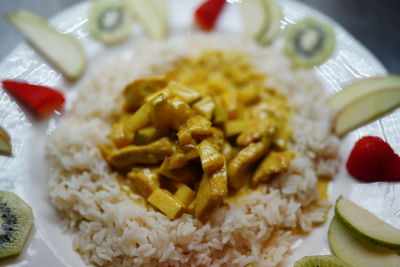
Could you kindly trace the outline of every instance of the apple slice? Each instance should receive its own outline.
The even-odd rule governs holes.
[[[338,218],[351,232],[368,241],[379,246],[397,250],[400,250],[400,230],[381,220],[373,214],[352,202],[340,196],[336,202],[335,209],[335,213]]]
[[[60,33],[52,27],[42,18],[26,10],[20,10],[15,13],[5,15],[6,19],[22,33],[33,46],[53,64],[69,79],[76,79],[82,74],[86,66],[86,57],[80,45],[76,39],[69,35]]]
[[[12,152],[11,141],[10,137],[6,131],[1,127],[0,128],[0,155],[11,156]]]
[[[160,1],[136,0],[125,0],[127,6],[133,17],[139,21],[142,25],[147,33],[155,40],[160,40],[164,38],[167,34],[167,30],[166,15],[161,13],[164,8],[160,5],[164,4]]]
[[[346,86],[340,91],[331,96],[329,100],[329,104],[331,108],[335,111],[339,111],[347,105],[359,98],[370,93],[382,90],[393,89],[400,88],[400,75],[394,75],[392,74],[387,76],[381,77],[377,77],[369,78],[358,80]]]
[[[270,43],[279,34],[282,16],[282,11],[279,5],[276,0],[246,0],[241,3],[241,11],[244,24],[244,29],[247,34],[255,39],[262,44],[266,45]]]
[[[354,266],[371,267],[375,267],[379,266],[384,267],[396,267],[400,266],[400,256],[394,251],[374,245],[366,241],[359,238],[350,230],[336,217],[334,217],[329,228],[328,237],[329,244],[334,254],[338,257]]]
[[[394,89],[391,88],[374,91],[355,99],[339,110],[334,118],[334,131],[338,136],[342,136],[348,132],[369,122],[387,113],[400,106],[400,87]]]

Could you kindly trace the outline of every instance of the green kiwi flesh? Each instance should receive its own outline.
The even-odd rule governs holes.
[[[332,255],[322,255],[320,256],[306,256],[295,262],[294,267],[350,267],[352,266],[337,257]]]
[[[124,40],[129,38],[131,31],[131,19],[130,15],[122,1],[112,0],[97,0],[92,2],[89,12],[89,31],[92,36],[106,44],[113,44]]]
[[[22,250],[28,236],[33,223],[33,216],[31,207],[13,193],[4,191],[0,191],[0,259],[18,255]]]
[[[297,22],[296,24],[289,26],[286,36],[284,50],[286,54],[292,61],[294,67],[306,68],[319,65],[325,62],[332,54],[336,45],[336,39],[334,31],[331,26],[311,17],[307,17]]]
[[[6,131],[0,126],[0,155],[11,156],[12,154],[12,150],[11,141],[10,137]]]

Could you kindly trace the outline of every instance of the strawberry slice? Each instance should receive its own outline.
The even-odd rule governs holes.
[[[354,177],[362,181],[368,182],[385,181],[400,181],[400,158],[394,151],[388,143],[378,137],[372,136],[366,136],[357,141],[349,156],[346,166],[349,173]]]
[[[213,29],[216,22],[223,8],[226,1],[224,0],[208,0],[204,2],[196,9],[195,14],[195,21],[198,26],[202,29],[206,31],[210,31]]]
[[[2,83],[4,89],[18,101],[31,110],[38,116],[41,118],[44,118],[52,114],[53,111],[60,109],[63,105],[65,101],[63,94],[58,91],[51,88],[45,86],[35,85],[20,81],[10,80],[3,80]]]

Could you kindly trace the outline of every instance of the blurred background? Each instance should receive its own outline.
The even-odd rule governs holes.
[[[371,51],[383,64],[387,68],[389,72],[400,74],[400,0],[298,0],[321,11],[335,20],[345,28]],[[26,8],[46,18],[49,18],[62,10],[81,1],[82,0],[0,0],[0,11],[1,17],[4,13],[14,11],[19,8]],[[0,61],[23,39],[4,19],[0,19],[0,30],[2,37],[0,43]]]

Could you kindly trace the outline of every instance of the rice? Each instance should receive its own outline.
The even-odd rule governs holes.
[[[327,201],[319,200],[316,184],[319,176],[334,176],[339,163],[338,154],[339,140],[330,132],[330,113],[325,107],[325,95],[321,84],[311,71],[302,70],[296,71],[292,70],[288,61],[277,49],[258,47],[250,41],[238,37],[215,35],[195,35],[188,37],[176,37],[164,43],[139,42],[133,48],[132,57],[115,56],[105,61],[81,89],[74,107],[59,121],[57,129],[50,137],[46,149],[48,163],[50,198],[64,219],[67,227],[74,230],[73,247],[87,264],[114,266],[244,266],[248,264],[255,266],[277,266],[289,252],[291,244],[296,240],[295,229],[307,232],[312,230],[314,224],[323,222],[330,205]],[[268,85],[287,96],[293,110],[293,139],[291,146],[298,156],[292,162],[288,171],[275,178],[268,184],[234,202],[226,202],[216,210],[206,224],[201,223],[190,215],[184,213],[179,219],[171,220],[159,212],[137,203],[143,201],[141,196],[127,193],[126,188],[118,182],[118,174],[112,171],[99,152],[97,145],[106,143],[112,121],[118,116],[122,102],[121,91],[128,82],[145,75],[164,72],[171,67],[171,62],[184,56],[193,55],[205,49],[234,50],[248,54],[252,62],[260,71],[269,75]]]

